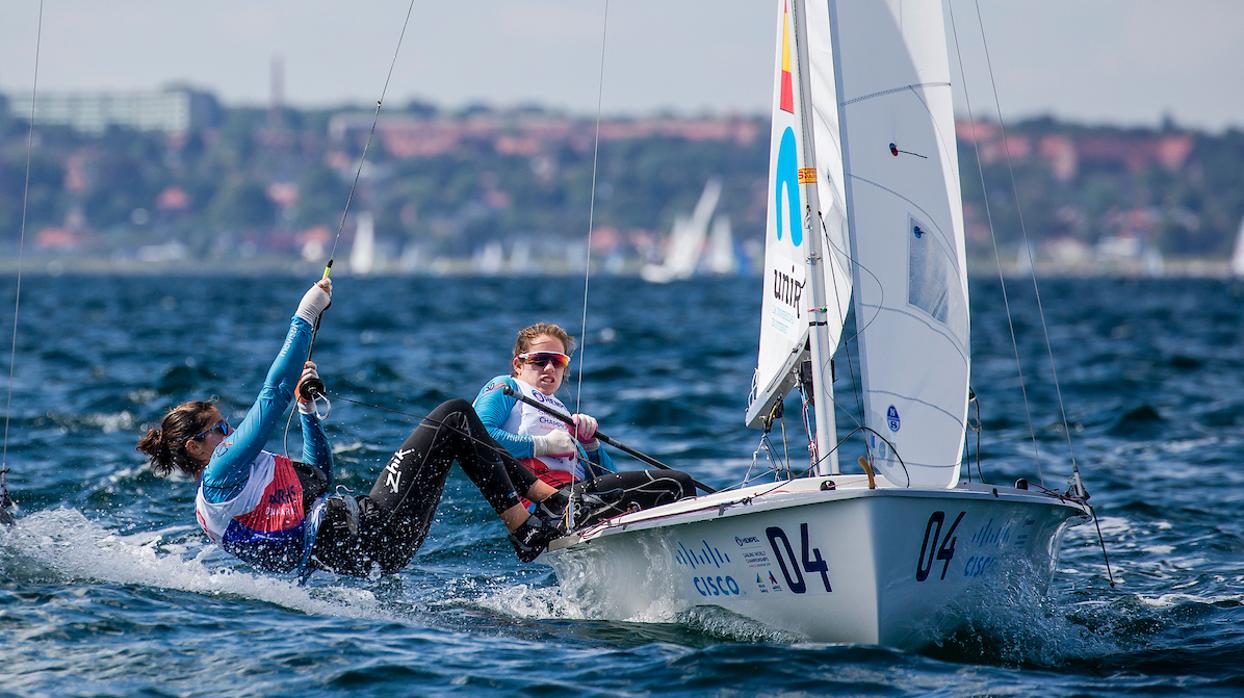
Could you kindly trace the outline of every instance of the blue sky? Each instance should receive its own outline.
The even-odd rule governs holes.
[[[366,106],[378,97],[409,0],[218,0],[211,2],[156,0],[45,0],[39,87],[41,91],[147,89],[175,79],[206,87],[231,104],[268,102],[270,60],[279,54],[285,62],[287,102],[299,106],[357,102]],[[979,0],[1004,111],[1008,119],[1045,113],[1082,121],[1154,125],[1167,113],[1183,124],[1214,130],[1244,125],[1244,2],[1218,0]],[[595,113],[604,0],[475,0],[468,2],[417,0],[389,94],[390,105],[418,96],[450,107],[476,101],[500,105],[535,102],[583,113]],[[765,0],[611,0],[603,103],[606,114],[642,114],[666,108],[682,113],[764,113],[770,96],[774,2]],[[30,90],[38,0],[5,0],[0,15],[0,91]],[[992,105],[992,94],[983,65],[975,0],[951,0],[969,73],[967,83],[978,115]]]

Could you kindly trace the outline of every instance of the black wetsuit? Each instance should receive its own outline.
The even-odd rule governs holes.
[[[538,480],[492,440],[468,401],[456,399],[441,404],[420,423],[392,456],[368,496],[330,498],[311,553],[310,565],[342,574],[365,576],[377,571],[388,575],[406,566],[425,540],[452,464],[455,459],[498,514],[522,502],[520,496]]]

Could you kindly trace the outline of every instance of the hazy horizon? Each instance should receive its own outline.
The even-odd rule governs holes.
[[[179,81],[213,92],[228,106],[266,106],[269,102],[271,61],[279,55],[284,63],[284,103],[295,108],[372,107],[379,96],[408,4],[407,0],[378,0],[358,8],[322,0],[226,0],[207,6],[132,0],[116,3],[67,0],[44,5],[39,92],[144,90]],[[1157,127],[1167,115],[1183,126],[1212,131],[1244,126],[1244,92],[1237,90],[1244,51],[1235,28],[1244,24],[1244,2],[1202,0],[1178,8],[1152,0],[1104,0],[1094,3],[985,0],[980,6],[1005,119],[1012,121],[1046,115],[1071,122]],[[474,104],[505,108],[529,104],[577,115],[596,114],[604,2],[481,0],[470,7],[416,2],[385,104],[390,110],[416,98],[451,110]],[[689,1],[628,0],[610,3],[602,110],[605,116],[767,114],[771,88],[774,2],[729,0],[706,7]],[[975,1],[950,2],[960,41],[955,46],[950,22],[952,73],[959,84],[956,47],[967,67],[966,91],[957,83],[957,113],[966,117],[965,91],[977,118],[996,117],[990,74],[986,71]],[[31,90],[39,0],[9,0],[0,30],[0,89],[9,95]]]

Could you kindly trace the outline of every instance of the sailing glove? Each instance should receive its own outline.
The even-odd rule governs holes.
[[[574,438],[566,431],[558,429],[546,434],[532,436],[534,456],[568,457],[576,455],[577,451]]]
[[[303,371],[298,381],[295,393],[297,397],[299,411],[303,414],[315,414],[314,404],[311,398],[304,393],[303,387],[308,380],[320,378],[314,362],[306,361]]]
[[[313,326],[321,314],[331,303],[331,296],[332,288],[331,279],[324,278],[312,286],[304,295],[296,312],[297,316],[305,320]]]
[[[593,450],[598,447],[595,437],[598,426],[597,420],[589,415],[580,413],[572,416],[572,419],[575,425],[575,435],[579,442],[585,446],[589,450]]]

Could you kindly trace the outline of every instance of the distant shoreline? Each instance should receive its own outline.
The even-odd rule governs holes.
[[[173,274],[191,276],[255,276],[269,274],[300,276],[319,274],[324,268],[318,263],[276,258],[261,258],[208,262],[185,260],[155,262],[94,257],[40,257],[27,257],[21,264],[21,273],[36,276],[58,276],[68,274],[134,276],[149,276]],[[1232,278],[1227,259],[1182,259],[1164,262],[1160,272],[1147,268],[1142,262],[1130,260],[1107,262],[1088,261],[1074,264],[1039,262],[1034,267],[1038,278],[1186,278],[1223,279]],[[407,277],[552,277],[581,276],[584,270],[566,268],[537,270],[527,273],[481,273],[464,260],[444,260],[427,270],[406,270],[379,265],[371,274],[355,275],[344,264],[333,269],[336,276]],[[996,278],[999,267],[991,260],[968,261],[969,277],[977,279]],[[1030,272],[1014,264],[1005,264],[1002,269],[1003,278],[1028,278]],[[0,259],[0,275],[15,276],[19,270],[16,258]],[[595,268],[593,273],[607,276],[638,277],[638,269],[607,273]],[[696,278],[729,278],[724,276],[704,275]],[[738,277],[760,277],[758,271]]]

